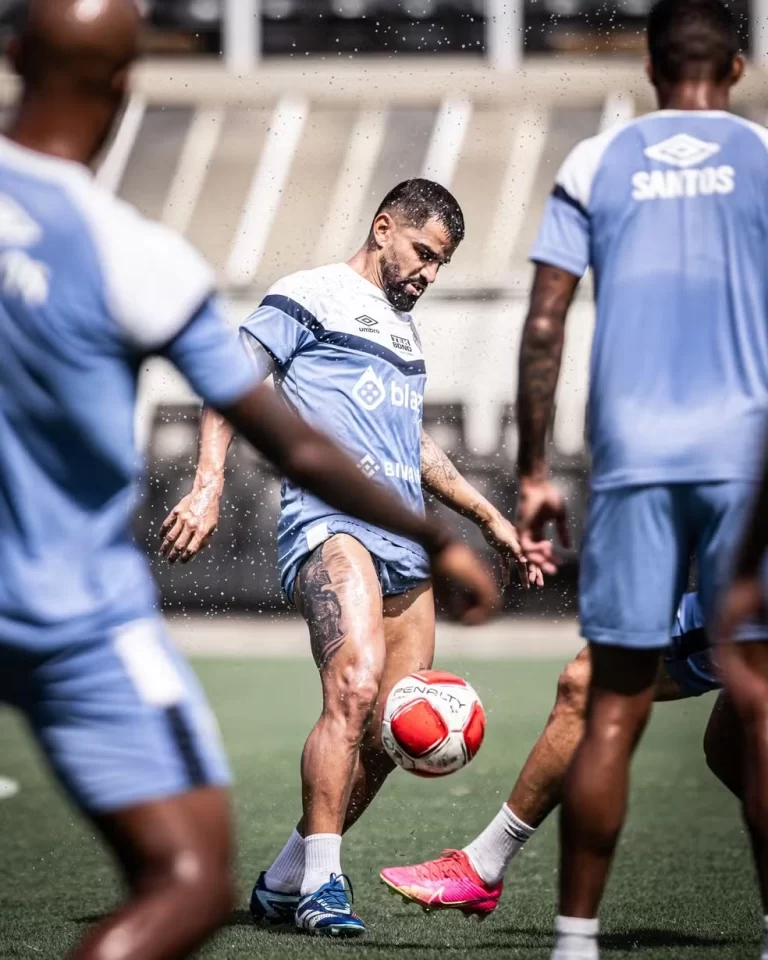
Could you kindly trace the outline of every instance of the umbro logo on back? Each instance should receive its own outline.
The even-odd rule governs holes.
[[[721,150],[718,143],[706,142],[684,133],[675,135],[645,149],[644,153],[648,158],[680,168],[686,168],[700,164]]]

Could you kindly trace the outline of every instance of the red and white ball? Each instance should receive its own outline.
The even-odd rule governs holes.
[[[445,776],[464,767],[478,751],[482,743],[485,730],[485,712],[476,691],[462,678],[444,671],[426,670],[406,676],[393,687],[385,705],[382,721],[382,740],[388,754],[398,765],[415,774],[427,777]]]

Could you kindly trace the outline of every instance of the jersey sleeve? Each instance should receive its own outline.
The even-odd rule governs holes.
[[[103,191],[92,188],[79,194],[80,208],[87,219],[97,247],[103,276],[106,306],[116,325],[118,336],[136,352],[149,353],[158,352],[179,333],[215,291],[215,274],[198,252],[180,236],[165,226],[143,217],[133,208]]]
[[[243,338],[253,338],[269,353],[278,368],[284,371],[290,364],[294,356],[307,345],[315,341],[322,328],[315,314],[311,295],[304,285],[291,278],[287,278],[271,288],[257,309],[240,327]]]
[[[557,175],[554,187],[546,205],[542,224],[530,255],[531,260],[552,265],[579,277],[583,275],[590,263],[590,234],[589,197],[596,167],[590,141],[584,141],[574,149],[564,163]]]
[[[207,403],[219,409],[224,408],[235,402],[261,383],[253,364],[239,342],[236,334],[227,327],[215,298],[209,298],[197,311],[189,322],[165,346],[161,352],[183,374],[197,394]]]

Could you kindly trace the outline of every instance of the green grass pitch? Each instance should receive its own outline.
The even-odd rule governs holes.
[[[376,804],[345,841],[344,864],[354,883],[357,909],[370,927],[365,941],[340,944],[254,928],[246,911],[250,883],[277,851],[298,814],[298,757],[319,705],[317,680],[309,662],[198,661],[196,665],[218,714],[237,777],[236,803],[239,823],[241,906],[225,929],[200,954],[210,960],[350,955],[386,960],[474,955],[484,958],[547,958],[553,917],[557,851],[555,818],[544,826],[512,866],[500,909],[481,926],[445,912],[427,915],[391,896],[376,878],[383,865],[417,861],[468,841],[497,810],[550,708],[559,664],[548,662],[447,663],[473,681],[485,702],[489,723],[484,749],[467,769],[438,783],[396,772]],[[701,737],[711,698],[659,706],[636,761],[630,817],[603,910],[604,952],[607,957],[756,959],[761,918],[747,844],[735,801],[708,773],[701,752]],[[60,958],[86,927],[115,904],[120,888],[110,864],[93,835],[52,786],[18,720],[4,711],[0,715],[0,774],[20,781],[21,793],[0,803],[0,958]]]

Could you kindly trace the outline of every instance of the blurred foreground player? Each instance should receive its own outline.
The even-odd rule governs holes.
[[[469,916],[485,917],[496,909],[502,893],[504,877],[509,864],[561,800],[564,777],[583,734],[591,669],[589,652],[586,648],[565,668],[558,681],[556,701],[547,724],[528,757],[506,803],[479,836],[461,850],[446,850],[438,859],[411,866],[387,867],[380,877],[394,891],[427,909],[456,909]],[[654,702],[677,701],[720,689],[721,682],[713,664],[710,641],[704,628],[703,613],[696,593],[685,594],[673,628],[671,645],[665,650],[654,691]],[[721,694],[714,704],[704,737],[704,751],[709,768],[736,796],[742,796],[741,741],[734,711],[727,697]],[[766,629],[754,637],[768,638]]]
[[[435,572],[452,572],[468,586],[477,619],[495,603],[494,585],[472,554],[368,482],[337,449],[257,388],[253,369],[216,309],[211,271],[180,238],[141,217],[95,185],[86,166],[101,149],[124,99],[127,72],[136,54],[139,20],[134,0],[32,0],[10,54],[23,82],[23,96],[7,136],[0,139],[0,456],[0,698],[22,710],[62,785],[97,826],[122,865],[129,890],[127,901],[88,935],[73,954],[77,960],[167,960],[185,955],[221,923],[231,904],[231,836],[227,766],[209,709],[188,667],[169,645],[156,610],[155,593],[145,560],[132,542],[130,523],[138,483],[133,427],[137,372],[144,356],[159,352],[175,363],[198,392],[220,410],[287,475],[340,508],[414,538],[430,552]]]
[[[727,112],[730,91],[744,71],[730,13],[719,0],[659,0],[648,19],[649,74],[661,109],[578,144],[560,169],[532,255],[537,267],[521,348],[518,402],[521,536],[538,538],[549,519],[564,527],[563,499],[550,480],[545,450],[559,372],[566,314],[579,278],[589,265],[594,270],[597,314],[592,354],[588,423],[592,459],[591,496],[580,560],[580,618],[582,634],[590,645],[592,670],[585,732],[567,776],[561,810],[560,904],[554,960],[594,960],[597,956],[598,909],[626,811],[630,760],[651,711],[658,667],[686,581],[690,553],[694,551],[705,623],[713,623],[716,600],[758,476],[768,391],[768,132]]]
[[[734,705],[740,723],[742,739],[741,772],[744,779],[743,813],[750,835],[758,876],[764,912],[764,928],[761,960],[768,960],[768,641],[746,644],[740,641],[744,624],[754,617],[765,617],[768,612],[768,449],[760,490],[736,559],[733,580],[724,595],[720,611],[718,656],[725,686]]]
[[[279,395],[309,423],[331,435],[377,483],[419,513],[424,511],[423,488],[475,522],[508,566],[514,564],[525,584],[541,575],[522,560],[515,527],[467,481],[421,427],[427,369],[411,310],[453,254],[464,233],[463,213],[454,197],[439,183],[413,178],[394,187],[380,203],[363,246],[350,260],[296,273],[277,282],[242,328],[243,340],[262,378],[274,373]],[[278,560],[283,589],[305,618],[323,689],[323,712],[309,736],[302,755],[303,818],[272,865],[257,880],[251,903],[256,920],[293,923],[312,934],[355,937],[365,932],[363,921],[352,912],[342,878],[341,837],[367,809],[394,766],[380,739],[381,711],[394,682],[433,663],[436,614],[426,554],[416,542],[345,515],[292,482],[285,482],[278,530]],[[231,429],[214,410],[204,412],[198,466],[193,489],[168,516],[162,552],[184,561],[197,553],[216,527]]]

